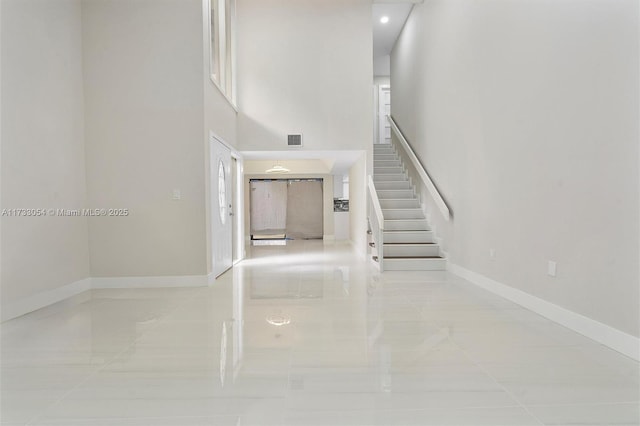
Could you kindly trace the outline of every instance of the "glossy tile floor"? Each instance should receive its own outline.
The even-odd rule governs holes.
[[[372,265],[354,257],[347,245],[307,241],[281,246],[250,247],[251,257],[208,288],[100,290],[2,324],[1,425],[400,425],[498,425],[577,424],[637,425],[640,421],[638,363],[513,304],[480,290],[447,272],[377,273]]]

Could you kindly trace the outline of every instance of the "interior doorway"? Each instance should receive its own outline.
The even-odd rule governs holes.
[[[377,100],[378,98],[377,119],[377,130],[378,138],[375,142],[379,144],[391,143],[391,130],[388,118],[391,112],[391,89],[389,85],[378,85],[378,93]]]
[[[321,239],[324,233],[323,179],[250,179],[250,234],[252,240]]]

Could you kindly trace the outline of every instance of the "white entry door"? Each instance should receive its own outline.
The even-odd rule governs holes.
[[[211,206],[211,212],[213,271],[216,277],[232,267],[233,259],[232,253],[233,249],[233,204],[231,158],[231,153],[229,148],[215,138],[211,138]]]
[[[389,121],[387,117],[391,111],[390,86],[386,85],[379,85],[378,102],[378,135],[379,137],[377,143],[383,144],[386,143],[391,143],[391,130]]]

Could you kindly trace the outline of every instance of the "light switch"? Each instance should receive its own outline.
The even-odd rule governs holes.
[[[180,200],[181,198],[181,193],[180,189],[174,189],[172,193],[173,194],[172,198],[174,199],[172,200]]]
[[[557,268],[557,263],[554,261],[550,261],[552,260],[548,261],[548,275],[554,277],[556,276]]]

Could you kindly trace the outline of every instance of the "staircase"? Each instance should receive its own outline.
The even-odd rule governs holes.
[[[391,144],[375,144],[374,149],[374,166],[373,181],[383,214],[384,222],[383,244],[384,270],[446,270],[446,259],[440,256],[440,246],[435,243],[434,236],[422,210],[421,205],[414,188],[404,169],[402,162],[394,150]]]

